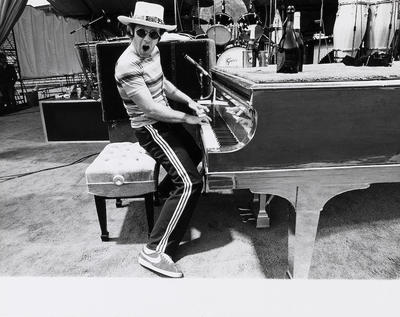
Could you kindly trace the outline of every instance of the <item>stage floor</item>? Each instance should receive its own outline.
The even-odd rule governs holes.
[[[137,264],[137,256],[146,240],[146,226],[143,201],[126,202],[126,207],[117,210],[112,201],[108,201],[110,242],[104,244],[99,237],[100,231],[93,198],[86,190],[84,172],[94,157],[73,165],[4,181],[4,176],[37,171],[70,163],[100,151],[107,143],[71,143],[53,144],[45,142],[39,108],[35,107],[5,116],[0,117],[0,174],[1,178],[0,185],[0,276],[75,277],[110,277],[159,278]],[[321,214],[310,274],[310,279],[400,279],[400,184],[379,184],[364,190],[359,190],[339,195],[328,202]],[[254,223],[240,216],[236,207],[237,195],[212,193],[202,196],[185,240],[176,258],[187,278],[219,278],[285,279],[287,264],[287,224],[288,202],[279,198],[273,200],[271,208],[271,227],[267,229],[255,229]]]

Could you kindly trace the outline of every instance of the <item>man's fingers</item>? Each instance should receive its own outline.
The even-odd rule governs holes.
[[[211,122],[212,121],[210,117],[208,116],[203,112],[202,114],[198,115],[198,117],[200,120],[200,122],[198,123],[202,124],[206,124]]]
[[[204,111],[209,112],[210,110],[207,106],[199,104],[199,107]]]
[[[211,122],[212,121],[210,117],[204,114],[205,115],[199,116],[199,117],[201,121],[199,122],[206,124]]]

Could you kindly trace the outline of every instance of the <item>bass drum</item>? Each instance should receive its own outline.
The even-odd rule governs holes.
[[[399,1],[395,0],[395,2],[387,0],[379,0],[370,4],[369,27],[366,34],[365,46],[367,49],[368,54],[376,52],[387,52],[390,47],[395,32],[399,27]],[[392,29],[389,28],[389,24],[392,24]]]
[[[223,52],[219,57],[216,64],[217,66],[238,67],[243,67],[243,55],[245,51],[246,53],[246,49],[242,47],[231,47]]]
[[[255,27],[255,38],[256,40],[261,37],[264,31],[261,21],[259,17],[256,13],[248,13],[243,15],[238,19],[239,39],[243,41],[249,41],[250,37],[250,31],[251,27]]]
[[[363,1],[353,0],[339,0],[339,4],[333,31],[333,47],[335,54],[335,59],[339,62],[347,55],[355,57],[359,49],[366,30],[368,18],[368,3]]]
[[[215,24],[210,27],[206,32],[208,38],[212,39],[215,41],[216,45],[225,45],[231,41],[232,37],[232,32],[234,24],[232,17],[224,13],[219,13],[215,15]]]

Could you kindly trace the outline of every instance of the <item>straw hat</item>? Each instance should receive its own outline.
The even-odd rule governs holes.
[[[122,23],[126,25],[132,23],[151,27],[164,29],[167,31],[171,31],[175,29],[177,25],[168,25],[164,24],[163,15],[164,17],[164,7],[158,4],[151,3],[138,1],[135,6],[134,14],[131,13],[131,16],[127,17],[128,16],[118,16],[118,20]]]

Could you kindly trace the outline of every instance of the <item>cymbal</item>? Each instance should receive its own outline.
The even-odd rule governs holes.
[[[189,22],[189,21],[194,23],[195,24],[209,24],[209,22],[201,18],[200,18],[193,16],[183,16],[182,19],[186,21],[184,22]]]
[[[214,0],[184,0],[183,2],[188,5],[195,6],[199,5],[199,7],[208,7],[214,5]]]

